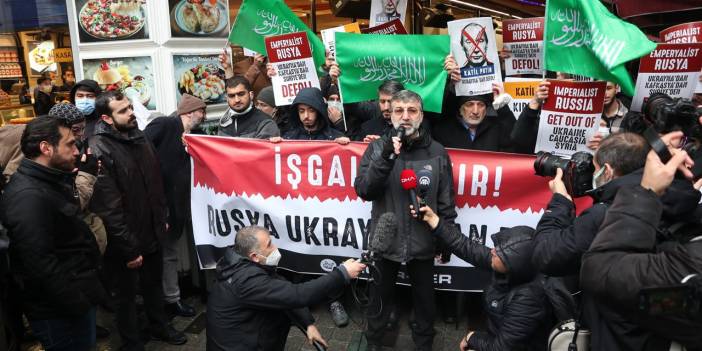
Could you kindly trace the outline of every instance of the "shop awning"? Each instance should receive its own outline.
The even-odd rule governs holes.
[[[0,0],[0,4],[3,14],[0,18],[0,32],[6,32],[19,31],[44,27],[68,24],[66,1],[62,0],[36,0],[32,1],[24,0]]]

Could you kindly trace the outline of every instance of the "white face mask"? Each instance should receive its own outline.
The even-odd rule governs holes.
[[[606,171],[606,167],[601,167],[598,171],[593,174],[592,183],[592,188],[595,189],[607,183],[608,182],[604,182],[601,184],[597,184],[599,183],[598,180],[605,172]]]
[[[282,256],[280,252],[277,248],[267,256],[265,262],[261,264],[271,266],[277,266]]]

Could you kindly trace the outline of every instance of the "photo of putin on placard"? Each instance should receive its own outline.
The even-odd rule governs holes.
[[[380,10],[375,10],[372,17],[375,21],[371,26],[377,25],[391,21],[395,19],[401,19],[402,8],[401,3],[404,0],[378,0],[374,2],[379,2],[381,6]],[[372,7],[377,9],[377,6]]]

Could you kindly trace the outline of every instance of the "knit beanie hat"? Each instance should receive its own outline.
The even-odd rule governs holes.
[[[326,92],[326,94],[325,98],[327,98],[327,99],[332,95],[339,95],[339,89],[337,85],[331,84],[333,85],[330,85]]]
[[[272,86],[267,86],[260,90],[256,99],[261,101],[272,107],[276,107],[274,96],[274,94]]]
[[[206,109],[206,105],[203,100],[192,95],[185,93],[182,96],[176,112],[178,116],[202,109]]]
[[[58,103],[53,106],[48,113],[49,117],[55,118],[59,119],[64,120],[67,125],[72,125],[84,121],[85,117],[83,113],[74,105],[70,103]]]
[[[488,107],[492,105],[493,99],[493,94],[491,93],[487,93],[487,94],[468,96],[463,96],[459,97],[459,108],[465,104],[466,102],[473,101],[480,101],[484,103]]]

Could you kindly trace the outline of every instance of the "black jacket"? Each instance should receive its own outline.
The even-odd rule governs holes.
[[[509,152],[513,151],[510,134],[515,123],[515,118],[511,111],[505,106],[498,111],[496,111],[489,107],[485,118],[478,126],[474,140],[470,138],[469,131],[462,122],[462,117],[459,115],[441,120],[433,124],[432,131],[433,138],[447,148],[502,152]]]
[[[514,125],[510,136],[513,144],[514,151],[518,153],[530,154],[534,154],[538,133],[540,109],[538,110],[533,110],[527,106],[522,111],[519,117]]]
[[[289,113],[288,120],[290,124],[290,129],[283,135],[283,139],[294,140],[333,140],[339,137],[344,137],[343,133],[331,127],[329,122],[326,103],[324,102],[322,94],[320,90],[316,88],[308,88],[300,91],[294,100],[288,112]],[[316,117],[316,130],[311,132],[305,129],[300,120],[297,108],[298,104],[305,104],[311,107],[317,112]]]
[[[612,332],[617,345],[601,345],[622,350],[656,350],[665,349],[669,343],[660,340],[676,340],[691,348],[702,348],[702,322],[676,316],[652,317],[639,311],[639,292],[644,288],[678,285],[685,276],[702,273],[702,240],[683,243],[672,241],[661,244],[656,238],[661,226],[661,219],[692,218],[700,193],[693,189],[690,182],[682,180],[674,184],[667,192],[677,193],[677,204],[666,216],[666,204],[653,193],[638,185],[622,188],[618,193],[606,216],[601,228],[590,249],[583,257],[581,276],[584,290],[594,296],[599,304],[615,312],[615,318],[601,320]],[[698,224],[695,236],[700,233]],[[629,321],[625,325],[622,320]]]
[[[245,351],[254,350],[263,351],[283,350],[291,322],[304,328],[315,322],[307,307],[323,300],[330,294],[342,289],[348,281],[346,274],[339,269],[335,269],[328,274],[301,284],[294,284],[277,275],[274,268],[255,263],[239,255],[231,248],[227,248],[224,255],[217,264],[217,279],[208,298],[207,313],[207,351]]]
[[[102,120],[96,124],[95,136],[88,141],[94,155],[102,160],[102,170],[95,185],[94,192],[90,205],[91,211],[95,213],[103,220],[108,236],[108,243],[105,255],[117,257],[125,262],[131,261],[139,256],[156,252],[160,248],[159,239],[165,235],[167,206],[165,199],[159,163],[152,146],[138,129],[134,129],[124,136]]]
[[[361,126],[358,140],[362,140],[368,135],[374,135],[383,136],[387,135],[393,130],[393,126],[390,120],[386,120],[381,114],[379,117],[375,117],[363,123]]]
[[[439,216],[445,221],[453,223],[457,215],[455,209],[452,166],[451,161],[444,147],[432,139],[424,127],[420,127],[420,137],[411,143],[403,143],[401,152],[394,161],[382,157],[382,150],[389,137],[385,136],[370,143],[362,158],[354,185],[357,195],[367,201],[372,201],[372,216],[371,233],[375,231],[375,225],[382,214],[390,211],[397,214],[398,230],[388,250],[382,257],[395,262],[406,262],[413,259],[431,259],[435,253],[435,243],[425,224],[410,216],[408,192],[404,190],[400,184],[400,175],[403,169],[411,169],[416,172],[423,169],[432,170],[433,178],[426,202],[432,208],[436,209]]]
[[[231,108],[221,117],[219,124],[218,135],[223,136],[262,139],[267,139],[276,136],[280,136],[280,132],[274,120],[269,116],[255,107],[251,107],[250,111],[242,115],[234,116]]]
[[[456,226],[444,224],[442,220],[434,232],[456,256],[479,268],[493,271],[493,279],[490,285],[485,291],[484,296],[488,320],[488,332],[476,331],[469,341],[469,348],[477,351],[530,350],[546,350],[548,332],[553,323],[551,309],[544,291],[540,276],[531,263],[533,248],[533,229],[523,226],[504,230],[491,236],[498,256],[509,270],[507,274],[496,273],[491,267],[491,248],[472,241],[465,235],[459,232]]]
[[[95,93],[96,97],[103,91],[99,86],[96,81],[89,79],[85,79],[80,81],[74,85],[70,92],[70,99],[71,103],[75,104],[75,95],[79,87],[85,90],[91,91]],[[95,134],[95,126],[99,118],[96,111],[94,111],[90,114],[85,116],[86,118],[85,138],[88,139]]]
[[[11,241],[10,249],[11,269],[19,287],[24,312],[30,320],[63,319],[81,316],[104,298],[104,292],[97,275],[100,257],[96,241],[88,226],[83,222],[77,198],[74,191],[74,175],[45,167],[28,159],[23,159],[17,171],[6,186],[0,202],[0,218],[8,230]]]
[[[39,90],[39,87],[36,87],[34,93],[34,109],[37,116],[48,115],[50,110],[55,104],[55,99],[56,97],[53,91],[49,94],[47,94]]]
[[[158,158],[162,176],[165,196],[168,204],[168,214],[169,234],[177,238],[182,234],[185,224],[190,216],[190,180],[191,166],[190,159],[182,140],[184,130],[181,118],[174,113],[169,116],[159,117],[150,122],[145,129],[144,133],[154,147]]]

